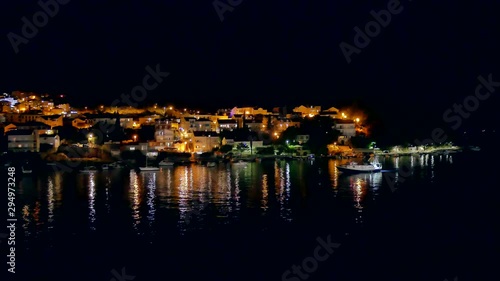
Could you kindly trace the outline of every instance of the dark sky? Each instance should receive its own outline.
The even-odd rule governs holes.
[[[478,75],[493,74],[493,80],[500,81],[500,28],[499,5],[491,1],[428,1],[421,0],[401,1],[402,12],[392,16],[390,23],[358,54],[353,54],[351,64],[347,63],[339,47],[342,41],[353,45],[354,26],[364,29],[366,23],[373,19],[369,11],[385,9],[390,1],[305,1],[289,0],[267,1],[245,0],[231,12],[226,12],[222,23],[210,0],[81,1],[73,0],[61,6],[59,12],[26,44],[19,44],[19,51],[16,55],[6,35],[11,32],[21,35],[22,16],[32,19],[34,13],[41,10],[36,1],[18,1],[1,1],[1,65],[0,88],[6,92],[17,90],[68,94],[76,105],[87,103],[109,103],[122,93],[129,93],[134,86],[140,85],[147,65],[160,64],[161,70],[172,73],[159,87],[148,93],[148,100],[212,108],[252,105],[267,107],[302,104],[322,104],[326,106],[337,106],[357,100],[371,108],[390,130],[410,131],[419,129],[425,132],[437,126],[450,126],[443,122],[443,112],[455,103],[460,103],[468,96],[474,94]],[[484,126],[494,115],[500,89],[484,102],[466,121],[467,126]]]

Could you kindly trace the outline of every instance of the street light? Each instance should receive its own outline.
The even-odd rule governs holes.
[[[133,135],[134,141],[135,143],[137,140],[137,135]]]
[[[92,144],[93,135],[91,132],[88,136],[88,141],[89,147],[91,143]]]

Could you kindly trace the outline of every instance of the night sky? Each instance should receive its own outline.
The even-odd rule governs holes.
[[[225,12],[221,21],[211,0],[147,1],[119,1],[73,0],[61,7],[27,44],[20,44],[16,55],[7,36],[10,31],[22,36],[23,16],[31,20],[35,12],[42,10],[36,1],[2,1],[0,5],[2,39],[0,44],[1,64],[0,89],[6,93],[15,90],[69,94],[73,105],[110,103],[122,93],[129,93],[134,86],[139,85],[146,74],[145,67],[160,64],[160,69],[171,74],[157,88],[148,93],[148,101],[211,109],[238,106],[259,106],[266,107],[307,104],[342,107],[356,101],[370,109],[381,121],[387,131],[408,134],[417,132],[430,134],[430,129],[440,126],[450,128],[442,116],[445,111],[474,93],[480,75],[486,77],[491,73],[494,81],[500,81],[500,28],[499,5],[491,1],[401,1],[402,12],[393,15],[388,25],[381,30],[360,53],[351,55],[352,62],[348,64],[338,45],[343,41],[354,46],[354,27],[364,28],[373,18],[369,11],[385,9],[390,1],[298,1],[266,1],[244,0],[230,12]],[[499,90],[483,101],[460,128],[494,127]]]

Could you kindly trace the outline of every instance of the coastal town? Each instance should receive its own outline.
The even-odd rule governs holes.
[[[66,95],[42,95],[30,92],[16,91],[10,94],[3,94],[0,98],[2,109],[0,120],[3,138],[2,150],[4,154],[23,153],[37,154],[46,162],[89,160],[106,163],[129,159],[152,159],[158,162],[166,158],[173,162],[195,161],[204,158],[238,159],[251,160],[278,157],[301,159],[315,157],[355,157],[365,153],[389,154],[393,155],[419,153],[447,152],[460,149],[450,143],[434,145],[383,148],[377,147],[376,140],[370,138],[370,124],[366,123],[366,114],[357,110],[305,105],[297,106],[288,110],[284,107],[265,109],[258,107],[233,107],[210,113],[196,109],[180,108],[168,104],[143,107],[101,105],[94,108],[89,107],[77,108],[71,106]]]

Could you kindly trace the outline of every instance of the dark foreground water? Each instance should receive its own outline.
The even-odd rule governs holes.
[[[480,152],[433,156],[385,158],[384,168],[399,167],[402,174],[384,173],[346,176],[336,172],[337,160],[323,160],[312,163],[276,161],[248,164],[247,168],[222,164],[215,168],[192,165],[164,169],[159,172],[110,171],[87,174],[75,173],[43,173],[23,178],[18,182],[17,209],[18,214],[16,276],[18,280],[87,280],[91,281],[158,280],[399,280],[454,280],[498,280],[500,273],[492,274],[498,266],[498,187],[498,165],[484,162],[487,157]]]

